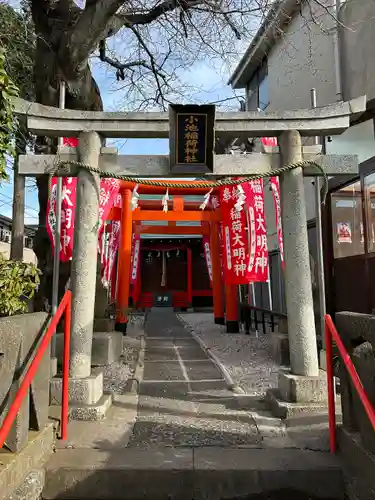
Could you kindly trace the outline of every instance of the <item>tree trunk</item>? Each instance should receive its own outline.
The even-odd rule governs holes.
[[[13,194],[12,215],[12,231],[10,255],[10,260],[23,261],[24,237],[24,222],[25,200],[25,177],[18,175],[19,155],[26,153],[27,141],[29,136],[27,130],[25,119],[20,119],[18,123],[18,129],[16,135],[16,156],[14,162]]]
[[[32,11],[37,39],[34,74],[35,78],[36,101],[45,105],[59,107],[59,82],[64,74],[75,75],[76,81],[67,81],[66,108],[73,109],[98,111],[103,109],[99,88],[92,76],[88,61],[75,68],[68,68],[60,67],[58,57],[60,42],[64,32],[72,28],[71,11],[58,11],[55,17],[50,10],[47,14],[43,9],[43,4],[34,1]],[[38,267],[42,271],[41,284],[35,298],[34,310],[44,310],[47,301],[51,305],[52,293],[53,254],[48,234],[46,228],[46,213],[49,190],[48,185],[48,176],[41,176],[36,179],[39,204],[39,225],[34,242],[34,251],[38,260]],[[56,154],[57,140],[46,137],[38,137],[36,143],[36,153],[43,154]],[[59,296],[60,301],[65,290],[65,285],[70,275],[70,263],[60,263]]]

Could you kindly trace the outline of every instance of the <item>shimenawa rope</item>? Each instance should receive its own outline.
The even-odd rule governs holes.
[[[84,169],[103,178],[112,178],[125,181],[132,182],[139,185],[152,186],[156,186],[168,188],[181,188],[185,189],[200,188],[205,188],[209,189],[219,187],[232,186],[257,179],[280,175],[297,168],[304,168],[311,167],[315,168],[321,172],[324,181],[323,186],[322,201],[324,204],[328,193],[328,178],[321,165],[316,162],[309,160],[304,160],[275,169],[270,172],[263,173],[255,172],[251,175],[243,176],[238,179],[224,179],[212,181],[208,181],[204,180],[199,182],[190,181],[189,183],[179,182],[166,182],[162,180],[155,180],[147,179],[135,176],[130,176],[109,172],[105,172],[100,169],[78,161],[72,160],[62,160],[57,156],[55,164],[53,169],[50,173],[50,187],[53,176],[69,175],[70,166]]]

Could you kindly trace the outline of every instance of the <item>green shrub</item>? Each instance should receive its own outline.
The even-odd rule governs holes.
[[[40,281],[40,270],[33,264],[24,262],[5,260],[0,258],[0,316],[8,316],[28,312],[28,305],[27,300],[32,298],[38,288]]]
[[[9,178],[6,172],[7,158],[6,160],[7,155],[14,155],[14,148],[12,142],[16,128],[15,121],[13,114],[13,109],[12,98],[18,96],[18,89],[14,84],[5,71],[5,53],[3,49],[0,49],[0,181]]]

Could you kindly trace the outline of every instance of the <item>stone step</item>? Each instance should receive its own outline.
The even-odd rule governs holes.
[[[326,453],[292,449],[255,449],[208,447],[196,448],[163,448],[129,448],[108,450],[58,449],[46,466],[46,482],[43,496],[43,500],[62,499],[143,500],[149,498],[153,500],[210,500],[242,498],[262,493],[288,489],[307,493],[312,497],[323,499],[342,499],[344,486],[341,468],[336,458]]]

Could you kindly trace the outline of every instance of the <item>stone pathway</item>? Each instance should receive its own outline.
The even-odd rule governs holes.
[[[146,346],[143,379],[139,387],[138,413],[132,436],[129,443],[130,447],[140,446],[187,447],[212,446],[233,447],[259,446],[263,438],[260,432],[257,419],[269,419],[269,428],[276,433],[283,434],[283,427],[277,419],[273,419],[264,411],[260,400],[254,401],[254,411],[242,411],[238,409],[238,401],[235,395],[227,388],[226,383],[219,369],[203,350],[187,329],[172,311],[161,309],[149,312],[145,326],[145,340]]]
[[[43,494],[43,500],[68,499],[144,500],[145,498],[191,500],[244,499],[263,492],[257,499],[280,499],[283,492],[288,494],[287,498],[341,498],[342,474],[338,461],[327,452],[327,443],[321,441],[327,430],[314,418],[308,422],[304,419],[290,430],[288,424],[272,417],[266,409],[260,396],[241,396],[247,398],[246,404],[226,387],[226,383],[219,369],[172,311],[158,310],[149,314],[145,326],[145,338],[140,335],[141,356],[133,378],[139,380],[138,391],[124,392],[121,376],[129,377],[124,368],[116,376],[116,366],[106,372],[113,397],[113,404],[104,420],[93,422],[70,422],[68,441],[56,443],[56,450],[46,465],[46,483]],[[312,434],[307,431],[312,427],[316,427]],[[310,496],[300,494],[306,490]]]

